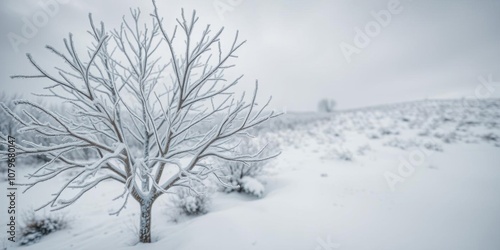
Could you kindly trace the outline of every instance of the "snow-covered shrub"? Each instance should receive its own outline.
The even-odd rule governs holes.
[[[366,145],[363,145],[359,147],[358,146],[357,153],[359,155],[365,155],[367,152],[372,150],[369,144],[364,144]]]
[[[434,151],[441,152],[443,151],[443,147],[439,144],[435,142],[427,142],[422,145],[428,150]]]
[[[265,166],[265,162],[254,162],[246,164],[238,162],[234,162],[232,163],[228,163],[227,167],[225,171],[228,181],[229,186],[223,186],[223,191],[228,193],[233,192],[242,192],[247,193],[259,197],[262,195],[255,195],[260,192],[253,191],[253,187],[257,186],[256,182],[258,182],[262,188],[262,194],[264,190],[264,187],[262,183],[255,178],[263,174],[263,167]]]
[[[420,131],[417,133],[417,135],[422,137],[426,137],[431,135],[431,133],[429,129],[425,129]]]
[[[183,187],[174,188],[174,193],[168,197],[168,201],[166,205],[165,213],[169,221],[176,223],[178,223],[180,219],[191,216],[203,215],[210,211],[213,196],[217,188],[215,181],[207,179],[205,181],[193,184],[191,188]]]
[[[481,136],[481,137],[484,141],[491,142],[499,142],[500,140],[500,136],[496,135],[498,134],[490,133],[488,133]]]
[[[345,148],[341,147],[340,147],[338,148],[337,148],[330,150],[322,157],[320,158],[327,160],[334,160],[349,161],[353,161],[354,159],[354,157],[353,153],[349,150]]]
[[[337,159],[345,161],[353,161],[354,158],[352,152],[349,151],[349,150],[341,149],[343,150],[338,150],[334,151]]]
[[[259,148],[261,148],[263,143],[268,142],[262,138],[246,138],[234,149],[241,154],[250,155],[259,154],[259,157],[265,160],[246,162],[235,161],[231,162],[223,162],[222,172],[223,172],[229,185],[223,185],[222,190],[227,193],[234,192],[243,192],[254,196],[261,197],[265,189],[263,184],[258,178],[265,174],[264,167],[268,164],[268,160],[275,157],[269,152],[259,152]],[[267,143],[267,148],[272,148],[275,153],[280,146],[276,143],[271,145]]]
[[[388,128],[380,128],[379,131],[380,135],[384,136],[391,135],[398,135],[399,133],[400,132],[394,129]]]
[[[50,214],[41,216],[37,216],[34,211],[26,213],[21,227],[20,228],[20,245],[30,245],[38,242],[42,237],[54,232],[61,230],[67,227],[68,223],[67,218],[62,214]]]
[[[411,119],[407,117],[403,117],[402,116],[401,121],[406,122],[410,122],[411,120]]]
[[[379,139],[380,137],[377,133],[371,132],[372,133],[368,133],[367,136],[369,139]]]
[[[406,139],[408,140],[398,138],[394,138],[394,139],[388,141],[383,144],[385,146],[393,147],[398,148],[404,150],[411,148],[419,147],[420,145],[416,140],[412,139]]]
[[[442,137],[443,142],[448,143],[448,144],[453,143],[459,140],[459,137],[456,132],[448,132],[450,133],[445,133]]]
[[[249,194],[253,195],[259,198],[263,196],[265,189],[264,185],[261,182],[254,178],[249,176],[244,176],[240,181],[241,190],[246,193]]]
[[[480,141],[476,138],[466,138],[464,141],[465,143],[472,144],[478,143]]]
[[[173,217],[180,215],[189,215],[187,216],[196,215],[200,215],[208,213],[211,203],[213,192],[208,191],[206,192],[196,193],[186,188],[180,188],[176,190],[176,194],[170,197],[172,212]]]
[[[434,137],[439,139],[443,139],[447,133],[446,131],[440,130],[433,133],[433,135]]]

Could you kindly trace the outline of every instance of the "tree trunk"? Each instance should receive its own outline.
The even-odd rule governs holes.
[[[140,226],[139,234],[141,243],[151,243],[151,219],[152,203],[150,200],[146,200],[142,202],[141,203]]]

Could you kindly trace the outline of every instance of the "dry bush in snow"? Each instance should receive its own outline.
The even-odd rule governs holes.
[[[37,242],[43,237],[54,232],[64,229],[68,226],[68,220],[64,214],[52,214],[36,215],[34,211],[30,211],[25,213],[21,224],[20,231],[20,245],[28,245],[33,244]]]

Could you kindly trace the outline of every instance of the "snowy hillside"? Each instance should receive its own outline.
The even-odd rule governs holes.
[[[73,205],[55,213],[64,213],[68,221],[65,228],[43,237],[36,243],[18,248],[28,250],[105,249],[174,249],[179,250],[202,249],[240,250],[253,249],[319,250],[404,249],[408,250],[437,249],[500,249],[500,124],[500,100],[429,100],[324,114],[310,113],[288,113],[250,131],[257,137],[252,142],[281,150],[281,155],[267,163],[258,174],[243,180],[241,192],[230,192],[213,184],[210,206],[201,208],[188,194],[181,199],[182,205],[200,213],[190,216],[175,211],[179,204],[170,194],[162,196],[153,207],[152,224],[153,244],[138,243],[137,236],[139,216],[137,203],[130,199],[125,210],[118,216],[107,215],[121,206],[121,201],[113,201],[123,190],[123,186],[111,181],[105,181],[84,196]],[[19,211],[42,206],[57,186],[52,183],[41,184],[18,197]],[[25,166],[19,177],[33,171],[34,167]],[[49,214],[48,210],[38,212],[38,216],[43,217]],[[7,183],[2,182],[3,191]],[[72,178],[68,175],[60,178]]]

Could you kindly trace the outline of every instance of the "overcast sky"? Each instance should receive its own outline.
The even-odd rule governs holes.
[[[216,27],[225,26],[228,34],[238,30],[248,42],[240,52],[236,67],[233,71],[245,74],[244,83],[238,89],[248,89],[257,78],[260,83],[261,97],[273,95],[273,108],[304,111],[316,109],[317,101],[322,98],[335,99],[341,109],[427,98],[458,98],[464,96],[474,96],[475,91],[481,84],[478,77],[492,75],[494,81],[500,82],[500,1],[488,0],[401,0],[399,6],[388,0],[315,0],[311,1],[285,0],[200,0],[196,1],[180,0],[158,0],[161,14],[166,22],[172,22],[179,16],[181,6],[188,10],[196,9],[201,17],[201,23],[209,23]],[[10,80],[9,75],[34,72],[26,61],[25,53],[30,52],[40,61],[49,65],[61,65],[57,58],[43,48],[47,43],[62,49],[62,39],[71,31],[81,47],[88,46],[88,37],[85,33],[88,27],[87,16],[91,11],[96,20],[102,20],[110,27],[117,27],[123,15],[128,13],[129,7],[141,7],[144,13],[151,12],[151,3],[146,0],[105,1],[101,0],[60,0],[59,8],[33,36],[14,47],[11,40],[13,34],[23,36],[22,31],[25,20],[38,19],[43,9],[40,4],[51,0],[1,0],[0,35],[1,57],[0,78],[1,90],[10,93],[23,93],[38,92],[49,83],[37,80]],[[368,26],[373,36],[364,48],[357,47],[356,53],[347,58],[340,45],[355,47],[356,27],[363,31]],[[376,30],[374,12],[392,10],[398,6],[392,13],[389,21]],[[500,84],[493,84],[488,96],[500,98]],[[217,6],[227,7],[225,12]]]

